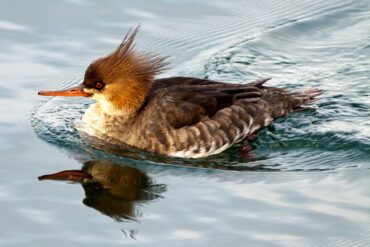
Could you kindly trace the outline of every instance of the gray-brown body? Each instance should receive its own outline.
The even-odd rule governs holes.
[[[124,117],[109,115],[102,112],[98,114],[99,109],[95,109],[91,113],[87,112],[84,118],[85,124],[98,132],[92,133],[108,142],[116,144],[124,143],[150,152],[172,156],[192,158],[197,158],[219,153],[236,143],[241,141],[257,130],[270,124],[274,119],[295,111],[300,110],[302,105],[312,102],[322,91],[315,89],[308,89],[300,91],[289,91],[284,89],[262,86],[268,79],[259,80],[245,84],[238,84],[224,83],[194,78],[182,77],[173,77],[155,80],[143,105],[135,112]]]

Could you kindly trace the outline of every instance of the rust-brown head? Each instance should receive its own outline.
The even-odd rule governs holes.
[[[86,70],[83,83],[76,87],[58,91],[41,91],[37,94],[45,96],[79,96],[90,97],[98,102],[102,110],[109,114],[125,114],[135,112],[143,104],[148,93],[152,85],[155,75],[164,70],[166,65],[165,58],[155,55],[144,53],[139,53],[134,50],[134,41],[135,37],[138,32],[140,27],[139,26],[133,31],[129,31],[122,42],[117,49],[107,56],[98,59],[90,64]]]

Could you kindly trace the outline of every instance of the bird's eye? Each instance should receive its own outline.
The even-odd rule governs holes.
[[[102,89],[104,87],[104,83],[99,81],[100,82],[96,82],[94,86],[96,90],[97,89],[99,90]]]

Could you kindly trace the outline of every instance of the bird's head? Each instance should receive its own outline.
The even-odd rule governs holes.
[[[96,60],[89,65],[85,73],[83,83],[76,87],[58,91],[40,91],[38,95],[49,96],[80,96],[89,97],[97,101],[103,111],[109,114],[125,114],[135,112],[144,103],[145,99],[151,88],[155,75],[164,70],[166,65],[165,58],[155,55],[144,53],[139,53],[134,50],[134,40],[139,28],[138,26],[133,32],[129,31],[120,45],[110,54]]]

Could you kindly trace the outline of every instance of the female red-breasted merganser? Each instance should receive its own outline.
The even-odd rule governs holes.
[[[263,86],[268,79],[259,80],[245,84],[234,84],[187,77],[175,77],[155,79],[155,75],[163,71],[166,63],[164,58],[154,55],[136,52],[133,48],[133,44],[138,28],[133,31],[129,32],[117,49],[107,56],[98,59],[89,65],[85,73],[84,80],[80,86],[60,91],[41,91],[38,95],[51,96],[81,96],[93,98],[98,102],[90,106],[82,119],[87,133],[111,143],[127,144],[147,151],[170,156],[193,158],[204,157],[222,152],[234,144],[241,141],[259,129],[268,125],[276,118],[281,117],[291,112],[301,110],[302,106],[315,100],[322,92],[317,89],[308,89],[296,91],[289,91],[285,89]]]

